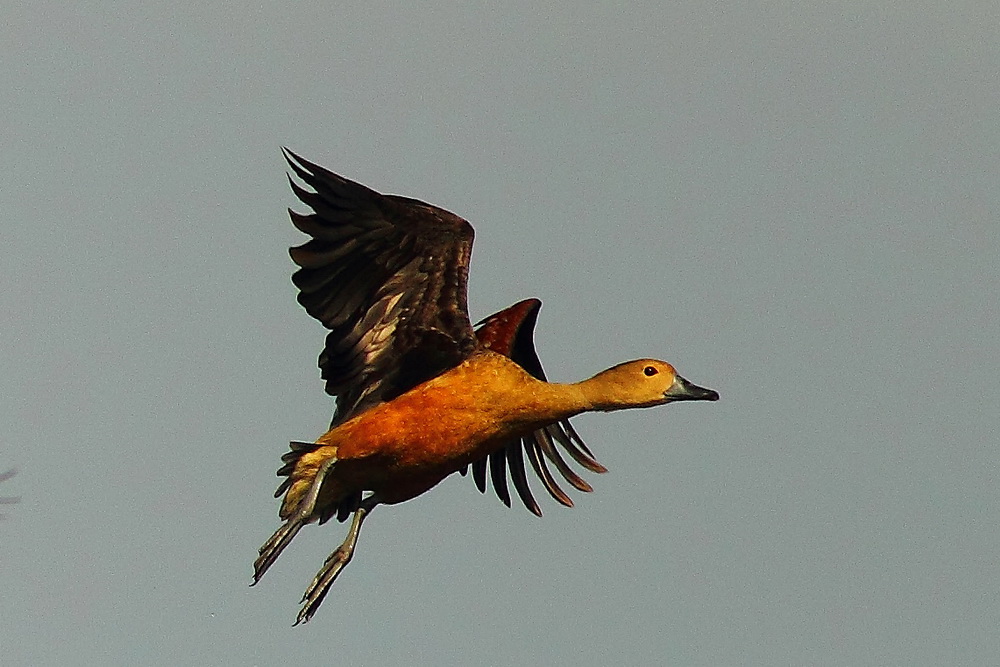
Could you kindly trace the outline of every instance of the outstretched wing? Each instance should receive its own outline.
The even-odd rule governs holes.
[[[522,439],[510,442],[503,448],[473,463],[472,467],[474,481],[482,493],[486,492],[486,472],[488,466],[495,493],[507,506],[511,505],[506,476],[508,470],[516,492],[527,509],[540,517],[541,511],[528,486],[524,463],[525,455],[536,474],[552,497],[565,506],[573,506],[572,500],[557,484],[546,463],[546,458],[567,482],[581,491],[592,492],[592,487],[571,469],[559,452],[559,446],[576,462],[593,472],[602,473],[608,470],[598,462],[567,419],[547,426]],[[537,379],[546,379],[534,347],[533,331],[542,302],[536,299],[528,299],[488,317],[477,325],[476,334],[482,346],[509,357]]]
[[[313,238],[289,251],[299,269],[293,276],[301,306],[330,330],[319,363],[328,394],[338,396],[334,424],[390,399],[458,364],[473,351],[477,343],[467,312],[467,275],[474,234],[470,223],[447,211],[406,197],[383,195],[304,160],[286,149],[284,154],[293,172],[315,192],[310,192],[289,178],[294,193],[313,213],[305,215],[289,210],[293,225]]]

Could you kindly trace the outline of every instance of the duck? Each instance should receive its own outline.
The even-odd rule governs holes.
[[[486,492],[487,470],[495,493],[506,506],[511,506],[507,475],[525,509],[540,517],[542,513],[529,488],[525,458],[547,492],[563,506],[574,505],[547,465],[546,459],[571,486],[586,493],[593,489],[566,461],[560,450],[589,472],[606,472],[568,420],[584,412],[647,408],[682,401],[718,401],[718,392],[690,383],[668,363],[651,357],[624,362],[576,383],[549,383],[534,348],[533,333],[542,302],[529,298],[472,325],[467,306],[467,286],[474,231],[470,223],[452,212],[416,199],[376,192],[283,149],[292,193],[312,212],[288,211],[292,224],[310,239],[290,249],[299,304],[329,330],[318,363],[327,393],[336,398],[330,429],[313,442],[292,441],[278,469],[281,525],[259,550],[251,585],[256,585],[304,525],[351,520],[346,538],[329,556],[304,593],[295,625],[311,620],[336,579],[352,559],[364,521],[376,506],[402,503],[428,492],[452,474],[471,474],[479,491]]]

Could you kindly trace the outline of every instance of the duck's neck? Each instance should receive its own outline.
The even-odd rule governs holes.
[[[542,420],[549,422],[558,421],[594,409],[581,383],[571,383],[567,384],[543,382],[535,380],[531,394],[531,411],[538,413]]]
[[[487,401],[481,407],[489,411],[495,408],[504,411],[504,421],[521,428],[529,426],[533,429],[545,424],[552,423],[592,409],[592,405],[582,383],[568,384],[550,383],[536,379],[515,363],[503,356],[492,352],[483,352],[465,365],[470,377],[467,388]],[[464,369],[460,368],[456,372],[462,373]]]
[[[597,376],[575,383],[563,384],[559,383],[537,382],[533,393],[533,407],[551,421],[558,421],[585,412],[618,410],[625,407],[623,398]]]
[[[586,405],[585,411],[607,411],[622,409],[622,401],[613,391],[609,391],[609,387],[601,380],[600,374],[579,382],[572,385],[580,392]]]
[[[580,382],[567,384],[546,382],[535,379],[508,358],[491,352],[483,352],[455,372],[469,374],[469,389],[482,396],[490,396],[487,402],[494,402],[504,410],[507,420],[521,428],[529,424],[532,428],[565,419],[584,412],[598,410],[603,411],[621,409],[622,405],[621,397],[598,375]]]

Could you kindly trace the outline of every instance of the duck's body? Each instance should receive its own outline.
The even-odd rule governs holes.
[[[548,470],[546,459],[576,488],[589,492],[590,486],[569,468],[557,449],[561,448],[589,471],[604,472],[567,420],[580,412],[655,406],[678,400],[718,400],[718,393],[687,383],[668,363],[651,359],[626,362],[573,385],[547,383],[530,336],[541,302],[529,299],[490,317],[473,333],[465,305],[467,272],[473,234],[471,226],[458,216],[416,200],[379,194],[290,154],[291,168],[317,191],[313,194],[293,184],[297,196],[317,211],[308,217],[291,212],[294,224],[314,239],[292,250],[292,257],[302,268],[294,278],[301,291],[299,301],[331,330],[320,363],[329,393],[337,395],[337,410],[330,430],[313,443],[293,443],[278,474],[287,476],[275,495],[285,494],[279,515],[286,522],[261,549],[255,565],[255,584],[305,524],[355,515],[347,539],[330,557],[306,592],[298,622],[309,620],[342,568],[350,561],[363,520],[376,505],[400,503],[426,492],[450,474],[472,468],[477,486],[484,492],[488,465],[496,494],[510,506],[506,472],[527,509],[542,514],[528,488],[524,465],[525,455],[548,492],[563,505],[573,505]]]
[[[317,440],[318,448],[301,456],[282,506],[282,519],[291,515],[310,487],[314,474],[329,457],[336,457],[337,464],[325,483],[337,487],[324,496],[334,503],[356,491],[372,491],[386,504],[402,503],[428,490],[449,475],[494,452],[505,443],[587,409],[583,391],[573,385],[552,385],[535,379],[508,358],[488,350],[480,350],[454,368],[418,386],[387,403],[380,404],[332,429]]]
[[[316,447],[298,457],[281,510],[282,519],[292,515],[309,489],[316,474],[326,461],[335,458],[338,464],[327,477],[315,511],[321,516],[326,508],[357,492],[372,491],[385,504],[401,503],[425,492],[449,475],[500,450],[506,444],[585,411],[619,407],[611,398],[599,403],[604,374],[576,384],[553,384],[534,378],[510,358],[482,348],[459,365],[390,401],[379,405],[331,429],[316,441]],[[639,360],[629,365],[662,371],[674,383],[673,367],[655,360]],[[617,367],[605,373],[621,372]]]

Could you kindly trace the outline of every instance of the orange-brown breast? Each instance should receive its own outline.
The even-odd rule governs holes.
[[[577,411],[575,401],[562,399],[561,393],[573,393],[563,385],[551,385],[535,380],[507,358],[489,351],[480,351],[455,368],[391,401],[373,408],[327,433],[319,441],[337,445],[337,462],[331,472],[339,487],[373,490],[387,503],[404,501],[431,488],[446,476],[502,446],[512,438],[528,433],[539,426]]]

